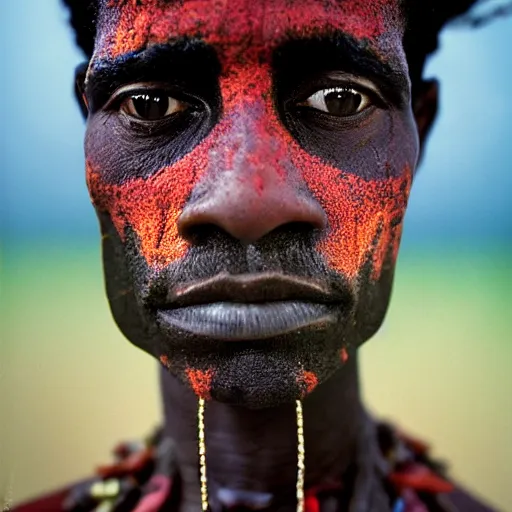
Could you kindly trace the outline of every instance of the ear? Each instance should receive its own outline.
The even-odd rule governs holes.
[[[426,81],[422,81],[415,93],[413,104],[413,111],[417,126],[420,143],[420,159],[423,153],[426,141],[437,115],[439,103],[439,85],[437,80],[434,79]]]
[[[88,114],[88,107],[87,100],[85,94],[85,80],[89,62],[84,62],[77,67],[75,71],[75,97],[78,103],[80,109],[85,119],[87,118]]]

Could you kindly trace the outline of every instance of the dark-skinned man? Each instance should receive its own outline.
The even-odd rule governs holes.
[[[436,49],[438,32],[447,21],[467,11],[474,1],[324,0],[181,0],[107,0],[68,2],[78,41],[89,59],[77,72],[77,94],[88,124],[85,145],[87,184],[100,221],[107,292],[114,318],[127,339],[160,360],[165,423],[143,446],[126,444],[117,447],[115,464],[100,469],[98,477],[17,510],[174,512],[223,511],[375,512],[474,511],[490,510],[455,488],[421,443],[373,421],[366,413],[360,399],[356,349],[379,329],[388,305],[404,214],[423,144],[437,113],[437,83],[421,80],[425,58]]]

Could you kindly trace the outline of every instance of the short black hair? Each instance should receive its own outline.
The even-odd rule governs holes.
[[[488,0],[402,0],[403,8],[407,18],[407,27],[404,39],[404,46],[410,70],[410,75],[413,85],[421,81],[424,66],[428,57],[437,50],[439,34],[444,26],[455,19],[468,13],[472,7],[488,2]],[[99,0],[62,0],[70,12],[70,22],[74,30],[77,43],[89,60],[93,54],[96,31],[96,18]],[[497,9],[479,20],[486,20],[504,13],[510,6],[506,8]],[[473,24],[478,25],[478,18],[474,18]]]

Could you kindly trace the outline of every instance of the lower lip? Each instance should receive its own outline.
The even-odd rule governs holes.
[[[290,301],[250,304],[226,302],[199,305],[158,311],[157,317],[162,327],[166,328],[173,327],[193,334],[226,341],[244,341],[270,338],[296,331],[303,328],[317,326],[334,320],[333,307],[324,304]]]

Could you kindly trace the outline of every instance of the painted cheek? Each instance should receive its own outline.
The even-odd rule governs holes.
[[[332,268],[350,278],[355,278],[370,258],[372,265],[372,279],[379,280],[384,263],[390,252],[392,261],[396,260],[401,236],[402,222],[406,207],[412,179],[411,169],[406,164],[400,176],[385,179],[365,180],[353,173],[343,171],[304,151],[284,127],[276,114],[271,93],[271,71],[266,65],[256,65],[240,69],[233,75],[220,81],[226,116],[247,115],[241,105],[261,106],[261,119],[251,119],[255,143],[244,157],[248,168],[265,169],[265,176],[274,175],[272,179],[283,180],[298,177],[305,181],[310,191],[324,209],[329,221],[329,232],[316,247]],[[236,137],[236,127],[231,126],[229,130],[222,130],[227,136],[216,143],[219,148],[226,148],[228,159],[224,164],[230,169],[237,152],[232,140]],[[253,177],[253,186],[262,194],[265,182],[257,172]],[[377,162],[362,162],[361,165],[377,165]]]
[[[127,227],[131,228],[138,237],[141,253],[150,267],[159,270],[185,256],[189,244],[179,235],[177,222],[194,188],[203,177],[213,175],[220,171],[237,168],[241,179],[240,186],[253,186],[262,193],[267,179],[273,179],[272,173],[281,171],[263,163],[280,161],[286,154],[285,142],[277,143],[282,137],[273,134],[280,129],[277,117],[271,118],[265,112],[272,108],[270,94],[271,81],[269,69],[246,67],[221,80],[221,88],[225,110],[223,119],[202,143],[176,163],[160,170],[148,178],[136,178],[121,184],[109,184],[102,179],[101,167],[87,161],[87,181],[92,200],[98,210],[108,212],[120,237],[124,242]],[[248,135],[241,135],[247,122],[251,123],[252,130],[245,129]],[[264,103],[262,97],[268,98]]]
[[[170,38],[185,36],[200,36],[208,43],[226,47],[256,34],[261,38],[260,44],[268,46],[279,42],[291,32],[303,37],[312,36],[321,31],[343,31],[358,39],[375,40],[395,28],[399,10],[397,0],[328,0],[321,1],[297,0],[291,4],[287,0],[265,1],[243,0],[188,0],[165,6],[161,0],[144,0],[138,1],[112,0],[107,3],[107,11],[104,16],[103,29],[107,32],[100,42],[100,54],[106,54],[112,57],[139,50],[148,44],[166,43]]]
[[[329,222],[329,233],[319,243],[317,247],[332,268],[350,278],[355,279],[365,263],[370,259],[372,263],[372,278],[378,280],[381,275],[384,262],[391,251],[392,262],[396,259],[400,241],[403,216],[406,208],[412,177],[411,169],[406,165],[401,176],[379,180],[365,180],[354,174],[341,171],[300,150],[294,152],[293,158],[312,193],[324,208]]]
[[[184,158],[174,165],[163,169],[148,179],[138,178],[119,185],[106,183],[102,180],[101,173],[89,160],[87,164],[87,181],[91,197],[97,210],[108,212],[122,240],[124,241],[127,227],[131,227],[138,237],[142,254],[149,265],[157,269],[161,269],[170,263],[184,256],[188,247],[187,242],[178,235],[177,221],[196,180],[196,174],[206,167],[201,161],[200,152]]]

